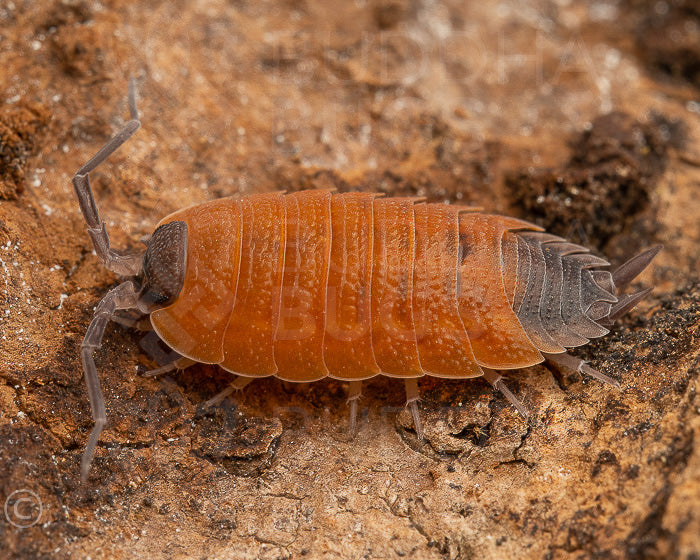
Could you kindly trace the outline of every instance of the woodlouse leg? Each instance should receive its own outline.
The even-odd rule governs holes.
[[[505,398],[516,408],[523,418],[527,420],[529,416],[528,412],[524,406],[507,387],[503,381],[503,377],[494,371],[481,367],[484,373],[484,377],[492,386],[495,389],[502,393]]]
[[[131,312],[123,315],[121,314],[113,316],[111,321],[127,328],[135,328],[135,329],[143,332],[152,331],[153,328],[149,318],[142,312],[139,309],[129,310]]]
[[[163,366],[148,371],[143,374],[144,377],[153,377],[173,371],[181,371],[197,363],[198,362],[185,357],[181,357]]]
[[[87,225],[88,232],[92,240],[97,256],[109,270],[121,275],[128,276],[137,275],[141,269],[141,255],[120,255],[111,249],[104,222],[101,221],[94,198],[89,179],[89,173],[95,169],[133,135],[140,127],[135,101],[135,88],[134,81],[130,80],[128,97],[131,120],[86,163],[78,170],[73,179],[74,188],[79,201],[80,208]]]
[[[209,408],[222,402],[227,397],[234,392],[241,390],[257,378],[251,377],[238,376],[228,387],[210,399],[204,402],[202,406],[205,408]]]
[[[106,413],[104,400],[93,356],[93,351],[99,348],[107,325],[117,310],[136,308],[138,295],[132,282],[127,281],[108,292],[96,307],[94,316],[87,330],[81,346],[81,354],[85,378],[94,424],[81,460],[81,482],[85,483],[89,473],[91,463],[99,436],[106,422]]]
[[[588,365],[585,361],[566,353],[556,354],[551,354],[543,353],[546,359],[556,367],[560,369],[565,369],[587,374],[604,383],[609,384],[619,389],[621,387],[618,381],[598,371]]]
[[[350,436],[354,436],[356,431],[356,425],[358,410],[358,402],[362,395],[362,381],[349,381],[349,391],[347,401],[350,406],[350,419],[349,432]]]
[[[419,411],[417,404],[420,399],[418,387],[417,378],[409,378],[405,380],[405,387],[407,400],[405,406],[408,407],[411,412],[417,437],[420,441],[424,439],[422,426],[420,418]]]

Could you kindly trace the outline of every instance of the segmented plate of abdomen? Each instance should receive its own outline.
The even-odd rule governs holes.
[[[543,361],[543,353],[560,353],[608,332],[599,322],[607,317],[616,298],[611,274],[599,268],[609,264],[584,248],[547,233],[525,221],[446,204],[429,204],[412,198],[385,198],[369,193],[336,193],[328,191],[306,191],[292,194],[276,193],[221,199],[176,212],[160,223],[182,220],[188,225],[187,265],[183,288],[173,304],[150,315],[159,337],[180,354],[198,362],[212,363],[244,377],[275,376],[288,381],[312,381],[327,377],[355,381],[381,374],[406,378],[428,375],[455,378],[482,376],[482,368],[510,369],[527,367]]]

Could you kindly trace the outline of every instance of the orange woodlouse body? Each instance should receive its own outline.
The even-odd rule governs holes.
[[[95,425],[82,459],[81,474],[85,481],[106,414],[92,353],[99,346],[107,323],[119,309],[137,309],[148,315],[159,338],[184,357],[154,373],[199,362],[216,364],[240,377],[233,385],[241,388],[249,379],[274,375],[286,381],[305,382],[331,377],[350,382],[352,426],[361,381],[380,374],[404,378],[418,436],[421,432],[418,415],[416,378],[426,375],[454,378],[485,377],[526,415],[525,411],[492,369],[518,369],[548,360],[617,383],[564,352],[607,333],[606,326],[637,303],[649,290],[617,298],[617,290],[649,265],[660,246],[644,252],[611,273],[602,269],[608,262],[528,222],[445,204],[428,204],[412,198],[384,198],[374,194],[325,191],[262,194],[210,201],[175,213],[162,220],[148,242],[144,256],[122,256],[112,251],[93,198],[88,175],[139,128],[132,86],[130,94],[131,122],[75,174],[74,185],[98,256],[113,272],[134,277],[108,293],[98,305],[82,346],[82,357]]]

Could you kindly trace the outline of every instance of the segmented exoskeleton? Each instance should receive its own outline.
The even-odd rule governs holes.
[[[99,346],[107,322],[120,309],[136,309],[148,315],[158,336],[183,357],[150,373],[157,374],[197,362],[217,364],[241,377],[209,403],[214,403],[256,377],[275,376],[287,381],[308,382],[328,376],[350,382],[351,427],[354,431],[361,381],[380,374],[403,378],[418,437],[423,437],[417,407],[417,378],[426,375],[454,378],[484,377],[527,417],[527,413],[494,370],[523,368],[549,359],[560,366],[578,369],[606,382],[617,383],[564,352],[609,332],[605,328],[650,291],[619,297],[617,292],[650,263],[660,246],[638,255],[612,273],[602,269],[609,264],[582,247],[546,233],[533,224],[513,218],[482,213],[474,209],[407,198],[386,198],[370,193],[337,193],[329,191],[278,192],[220,199],[187,208],[163,219],[149,240],[143,257],[123,257],[112,251],[92,195],[88,174],[135,132],[139,126],[132,87],[130,91],[131,122],[75,175],[74,184],[98,257],[114,272],[135,277],[109,292],[98,305],[82,346],[82,357],[95,424],[83,457],[81,474],[85,480],[99,435],[107,419],[92,352]]]

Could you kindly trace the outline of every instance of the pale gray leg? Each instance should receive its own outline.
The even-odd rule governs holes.
[[[197,363],[198,362],[185,357],[181,357],[163,366],[154,369],[144,373],[144,377],[153,377],[173,371],[181,371]]]
[[[349,381],[349,390],[347,402],[350,406],[350,420],[349,433],[351,437],[355,435],[358,410],[358,402],[362,395],[362,381]]]
[[[133,310],[130,310],[131,312],[127,314],[119,314],[112,317],[112,322],[116,323],[127,328],[132,328],[144,332],[149,332],[153,330],[149,317],[144,315],[144,313],[137,309]]]
[[[88,227],[88,232],[92,240],[98,258],[104,263],[105,267],[120,275],[129,276],[137,275],[141,269],[141,255],[120,255],[111,249],[104,223],[100,219],[90,184],[89,173],[95,169],[133,135],[140,126],[135,101],[135,87],[132,79],[129,86],[129,104],[131,120],[111,139],[85,164],[79,169],[73,179],[74,188],[79,201],[81,210]]]
[[[411,412],[417,437],[420,441],[424,439],[423,431],[417,404],[420,400],[417,378],[410,378],[405,379],[406,401],[405,405]]]
[[[495,389],[502,393],[506,398],[518,411],[524,419],[528,419],[529,415],[526,409],[523,405],[507,387],[503,381],[503,377],[494,371],[481,367],[484,373],[484,377],[493,387]]]
[[[557,367],[569,370],[587,374],[602,382],[613,386],[620,389],[620,383],[616,380],[598,371],[591,367],[584,361],[576,357],[566,353],[552,354],[543,353],[546,359]]]
[[[99,436],[106,422],[106,413],[104,400],[93,356],[93,351],[99,348],[107,325],[117,310],[136,308],[138,295],[132,282],[128,281],[121,284],[106,294],[96,307],[94,316],[87,330],[81,346],[81,354],[85,378],[94,424],[81,460],[81,482],[86,482],[89,472],[91,463]]]
[[[241,390],[257,378],[253,377],[248,377],[238,376],[228,387],[207,401],[204,402],[202,406],[205,408],[209,408],[218,404],[235,391]]]

